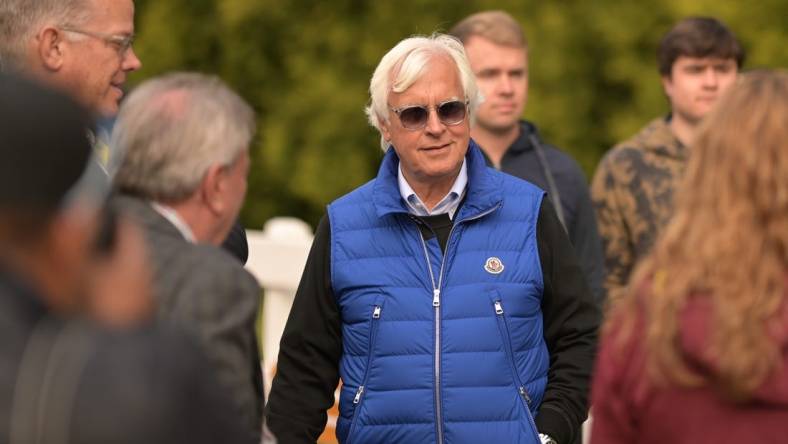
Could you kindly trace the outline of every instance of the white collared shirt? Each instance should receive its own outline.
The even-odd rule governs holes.
[[[196,240],[192,231],[188,225],[173,208],[156,202],[151,201],[150,204],[154,210],[175,226],[175,227],[188,242],[192,243],[196,243]]]
[[[447,213],[452,220],[456,211],[465,194],[467,186],[468,180],[466,161],[464,159],[460,171],[455,181],[447,195],[431,210],[428,210],[424,204],[409,184],[402,173],[401,164],[398,167],[398,183],[400,193],[407,206],[410,213],[417,216],[426,216],[443,214]]]

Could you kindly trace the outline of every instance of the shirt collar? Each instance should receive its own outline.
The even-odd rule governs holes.
[[[196,243],[196,240],[192,231],[188,225],[173,208],[156,202],[151,201],[150,204],[154,210],[171,223],[189,243]]]
[[[398,179],[399,191],[410,213],[417,216],[426,216],[443,214],[447,213],[452,220],[457,209],[464,196],[467,187],[468,179],[466,160],[464,159],[459,173],[449,192],[443,198],[432,210],[428,210],[421,200],[409,184],[402,173],[401,164],[398,167]]]

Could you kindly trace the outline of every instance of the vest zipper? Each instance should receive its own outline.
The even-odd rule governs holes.
[[[438,285],[436,285],[425,240],[420,229],[419,234],[423,248],[433,289],[433,297],[432,304],[434,308],[435,330],[435,347],[434,368],[435,388],[434,392],[435,396],[436,424],[437,444],[443,444],[442,427],[441,400],[440,395],[440,303],[440,288],[445,260],[446,255],[445,252],[442,259]],[[447,239],[451,239],[452,228]],[[447,251],[448,249],[448,240],[447,242]]]
[[[494,300],[494,307],[496,316],[503,341],[504,351],[510,363],[514,382],[517,386],[518,394],[524,402],[524,407],[526,411],[526,415],[531,425],[534,432],[538,436],[538,430],[530,410],[532,400],[527,390],[521,380],[515,364],[514,352],[511,345],[511,338],[508,325],[501,302],[500,300]]]
[[[418,230],[422,245],[433,289],[433,297],[432,304],[435,309],[435,358],[434,360],[435,394],[436,424],[437,444],[443,444],[442,414],[441,410],[440,381],[440,355],[441,345],[440,326],[441,322],[440,305],[440,297],[445,264],[455,227],[462,223],[478,219],[487,215],[498,209],[500,205],[500,203],[488,210],[473,217],[457,221],[452,227],[447,238],[446,249],[442,256],[437,286],[436,284],[425,240],[420,229]],[[414,217],[414,222],[419,223]]]
[[[357,422],[365,389],[369,374],[372,358],[372,354],[374,350],[376,335],[382,310],[382,305],[379,297],[379,300],[374,307],[372,312],[369,339],[369,345],[367,358],[367,362],[362,383],[358,388],[353,399],[354,410],[347,442],[349,444],[357,427]]]

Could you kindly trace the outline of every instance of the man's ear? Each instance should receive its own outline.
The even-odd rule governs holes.
[[[386,141],[390,143],[391,139],[391,136],[389,127],[391,120],[390,118],[387,122],[386,120],[379,117],[378,118],[378,123],[380,130],[381,134]]]
[[[216,164],[211,165],[203,177],[200,187],[200,192],[202,200],[210,211],[215,214],[222,214],[225,210],[226,205],[225,200],[224,191],[226,187],[227,173],[227,167]]]
[[[668,97],[672,97],[673,88],[672,87],[672,79],[670,75],[662,75],[660,78],[663,89],[664,94]]]
[[[64,54],[66,50],[65,41],[61,32],[55,28],[50,26],[42,29],[36,37],[36,52],[43,67],[51,71],[57,71],[62,68],[64,60]]]

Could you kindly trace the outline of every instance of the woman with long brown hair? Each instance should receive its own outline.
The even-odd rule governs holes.
[[[637,268],[627,297],[612,309],[603,331],[592,394],[594,420],[591,443],[697,443],[788,442],[788,71],[756,71],[744,75],[704,121],[704,127],[694,143],[685,178],[677,195],[675,214],[650,256]]]

